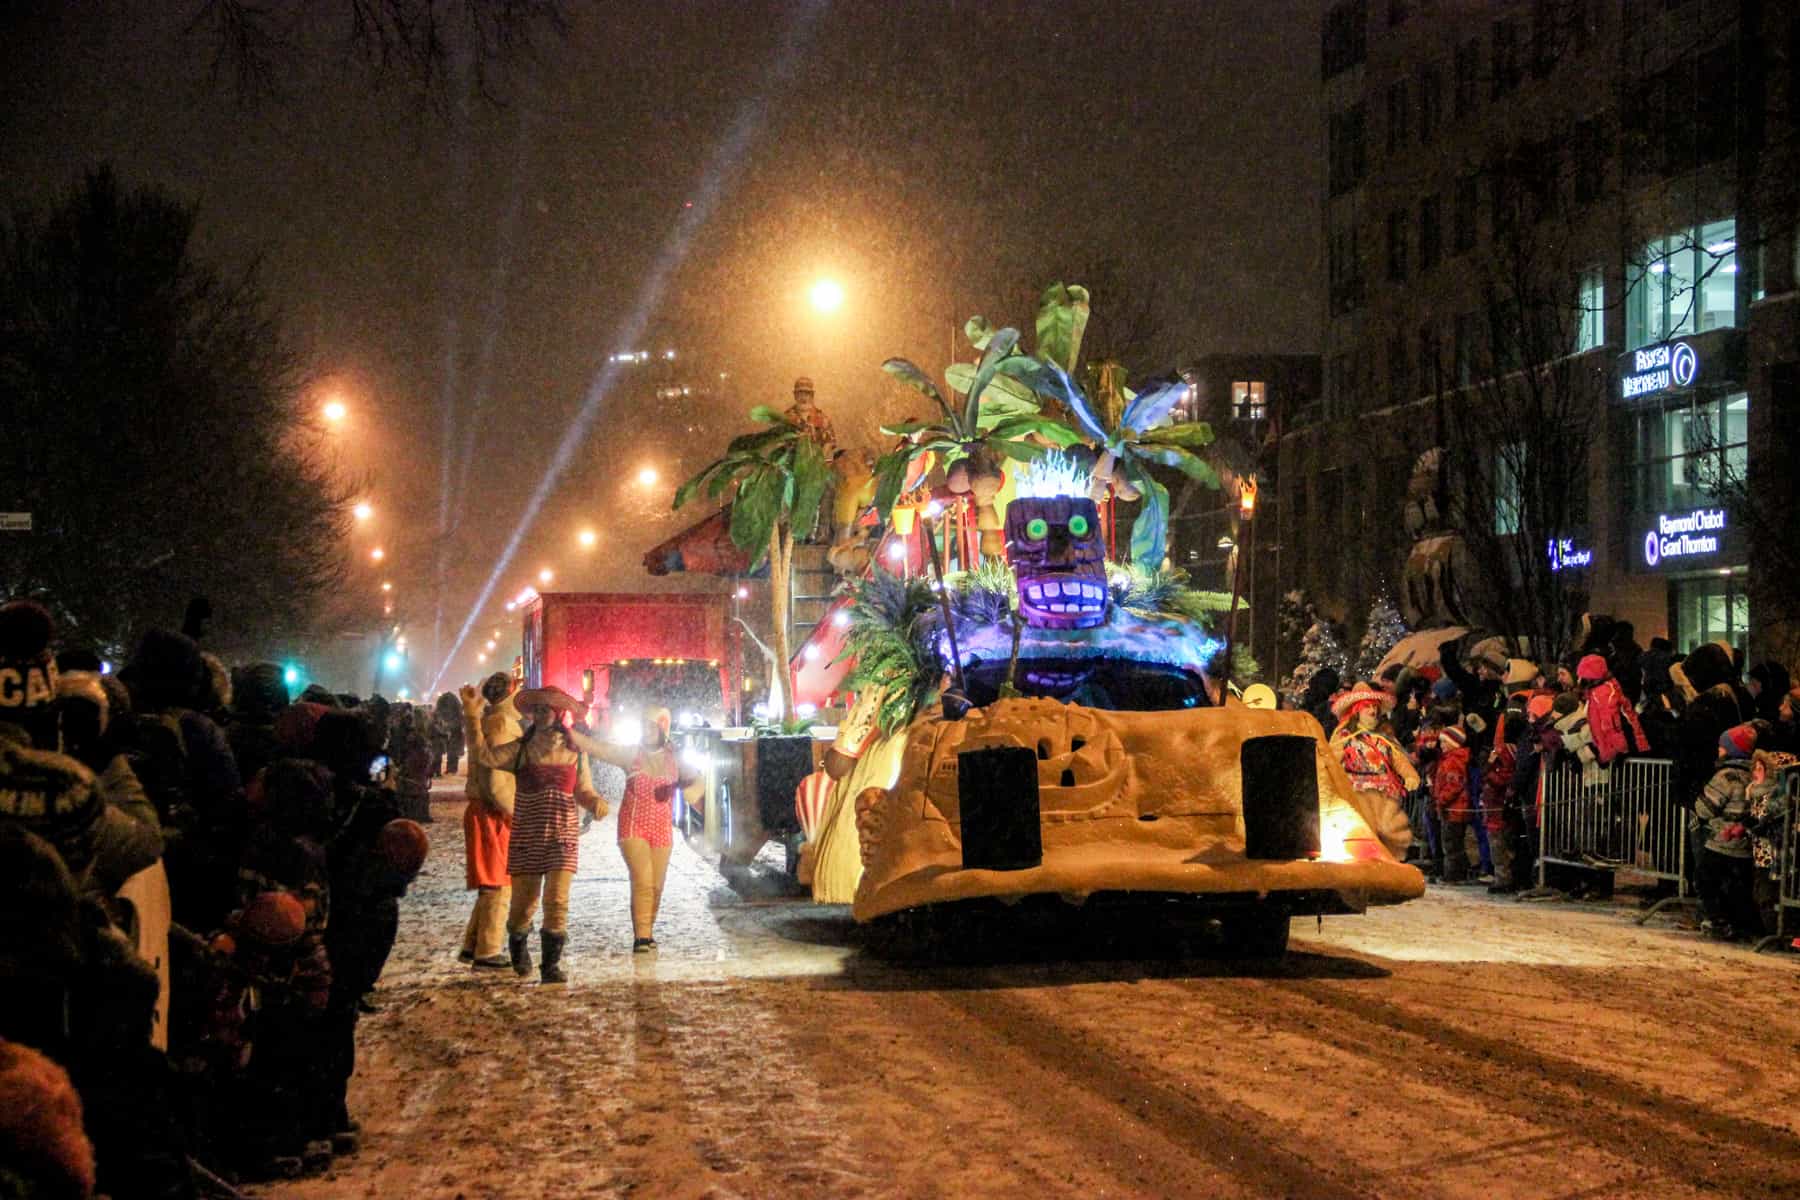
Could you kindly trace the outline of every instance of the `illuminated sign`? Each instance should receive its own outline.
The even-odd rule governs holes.
[[[1643,556],[1647,565],[1654,567],[1667,560],[1705,557],[1718,552],[1727,523],[1727,512],[1721,508],[1695,510],[1679,515],[1657,514],[1656,527],[1646,532],[1643,543]]]
[[[1623,398],[1640,397],[1671,389],[1684,389],[1692,386],[1699,370],[1699,356],[1688,342],[1673,342],[1647,347],[1635,351],[1622,360],[1621,393]]]
[[[1554,572],[1563,570],[1585,568],[1593,563],[1593,550],[1588,547],[1576,547],[1572,539],[1566,538],[1550,539],[1547,545],[1547,554],[1550,570]]]

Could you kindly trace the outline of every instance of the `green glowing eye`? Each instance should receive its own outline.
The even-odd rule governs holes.
[[[1080,515],[1073,515],[1070,520],[1068,526],[1071,534],[1076,537],[1085,537],[1089,531],[1089,524],[1086,518]]]
[[[1026,529],[1028,537],[1034,540],[1042,540],[1047,537],[1049,530],[1047,522],[1041,518],[1034,518],[1028,522]]]

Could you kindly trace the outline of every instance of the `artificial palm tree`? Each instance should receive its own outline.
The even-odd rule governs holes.
[[[795,716],[792,682],[788,675],[792,657],[790,630],[790,580],[794,544],[809,537],[817,525],[830,471],[822,446],[804,427],[786,419],[767,405],[751,408],[750,419],[768,428],[734,438],[723,455],[683,483],[675,494],[673,508],[680,509],[702,492],[715,501],[734,485],[729,528],[733,544],[750,555],[752,569],[766,558],[769,564],[774,642],[783,721],[792,722]]]

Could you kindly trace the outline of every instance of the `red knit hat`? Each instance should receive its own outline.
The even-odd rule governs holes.
[[[304,907],[296,897],[286,892],[265,891],[253,898],[243,909],[237,920],[237,926],[243,933],[268,946],[285,946],[293,943],[305,932],[306,916]]]
[[[1527,716],[1534,722],[1540,721],[1551,715],[1554,699],[1554,695],[1546,690],[1533,695],[1527,700],[1526,707]]]
[[[1579,681],[1587,683],[1598,683],[1604,681],[1610,673],[1604,658],[1596,654],[1590,654],[1581,658],[1577,665],[1576,676]]]
[[[396,871],[409,877],[415,875],[422,868],[429,850],[429,839],[422,825],[409,819],[401,818],[390,821],[383,827],[378,836],[377,852],[381,860]]]
[[[1449,724],[1439,732],[1439,742],[1440,750],[1448,750],[1462,747],[1467,744],[1467,733],[1459,722],[1458,724]]]
[[[1757,729],[1751,723],[1744,723],[1731,727],[1720,736],[1719,743],[1727,758],[1750,758],[1756,747]]]

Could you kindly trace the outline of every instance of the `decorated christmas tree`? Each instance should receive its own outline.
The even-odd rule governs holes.
[[[1301,639],[1300,660],[1288,677],[1282,689],[1284,703],[1291,707],[1299,703],[1313,674],[1323,667],[1331,667],[1346,684],[1351,664],[1351,658],[1345,646],[1341,630],[1325,617],[1316,617]]]
[[[1359,679],[1372,681],[1381,661],[1395,644],[1412,632],[1402,617],[1392,599],[1385,592],[1377,595],[1371,606],[1356,658],[1355,675]]]

